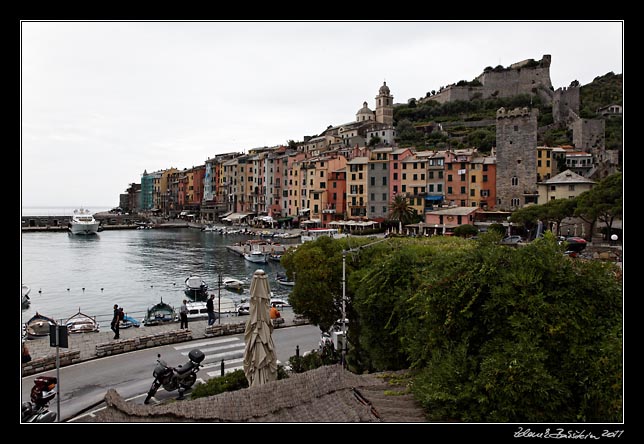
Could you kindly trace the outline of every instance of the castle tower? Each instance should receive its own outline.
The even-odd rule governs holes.
[[[509,111],[501,108],[497,111],[496,120],[496,158],[497,208],[502,210],[511,211],[521,208],[527,204],[537,202],[537,167],[536,163],[537,131],[537,109],[528,110],[528,108],[516,109]]]
[[[385,81],[382,86],[379,88],[379,93],[376,97],[376,122],[383,123],[389,125],[393,125],[393,96],[390,94],[390,90]]]

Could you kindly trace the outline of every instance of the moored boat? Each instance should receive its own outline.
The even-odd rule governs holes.
[[[22,284],[21,297],[21,305],[23,309],[29,307],[30,303],[29,292],[30,294],[30,287],[24,284]]]
[[[258,245],[253,244],[249,253],[244,253],[244,258],[248,261],[254,263],[260,263],[264,264],[268,262],[268,253],[263,252]]]
[[[192,275],[185,279],[185,285],[186,287],[184,291],[187,296],[196,301],[201,300],[205,300],[208,295],[208,286],[200,276]]]
[[[138,328],[140,325],[140,321],[139,321],[134,318],[127,315],[125,315],[123,319],[120,321],[119,328],[121,329],[125,329],[133,327]]]
[[[82,313],[79,308],[78,312],[66,320],[65,323],[69,333],[82,333],[95,332],[99,331],[99,325],[95,317],[88,316]]]
[[[26,322],[26,332],[28,339],[34,339],[40,337],[49,336],[49,325],[57,325],[56,321],[49,317],[39,314],[37,311],[36,314]]]
[[[222,280],[224,286],[227,290],[239,292],[243,292],[244,283],[240,280],[231,277],[227,277]]]
[[[159,303],[154,305],[148,309],[145,317],[143,322],[145,326],[163,324],[172,322],[176,321],[176,315],[174,307],[168,304],[163,302],[162,297]]]
[[[68,226],[71,234],[84,235],[96,234],[99,228],[100,222],[96,221],[90,211],[82,208],[74,210],[74,212]]]

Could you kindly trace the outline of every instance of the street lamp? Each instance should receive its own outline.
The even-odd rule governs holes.
[[[218,273],[218,320],[218,324],[221,324],[221,310],[220,312],[221,306],[221,287],[223,282],[221,273]]]

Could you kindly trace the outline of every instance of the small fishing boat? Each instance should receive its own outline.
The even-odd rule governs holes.
[[[197,301],[206,299],[208,295],[208,286],[200,276],[192,275],[185,279],[185,294],[193,300]]]
[[[240,280],[231,277],[227,277],[223,279],[223,284],[226,289],[231,291],[242,292],[243,292],[243,289],[244,283]]]
[[[248,261],[254,263],[260,263],[264,264],[268,262],[268,253],[264,253],[259,245],[253,244],[249,253],[244,253],[244,258]]]
[[[137,320],[127,315],[125,315],[123,319],[120,321],[119,328],[121,329],[125,329],[133,327],[138,328],[140,325],[140,321]]]
[[[35,339],[39,337],[49,336],[49,325],[57,325],[55,320],[46,316],[42,315],[37,312],[33,317],[26,322],[26,331],[28,339]]]
[[[22,286],[21,305],[23,309],[29,307],[30,303],[29,292],[30,294],[30,287],[24,284],[22,284]]]
[[[163,302],[161,297],[161,301],[148,309],[145,317],[143,322],[145,326],[163,324],[177,321],[176,320],[176,315],[174,307],[168,304]]]
[[[278,273],[276,277],[276,281],[281,285],[285,286],[289,286],[291,287],[295,285],[295,281],[291,280],[289,280],[285,273]]]
[[[73,334],[78,333],[99,332],[99,325],[95,317],[88,316],[82,313],[79,307],[79,311],[65,321],[65,325],[66,325],[69,333]]]
[[[273,252],[269,254],[268,259],[271,261],[280,262],[282,257],[282,253],[275,253]]]

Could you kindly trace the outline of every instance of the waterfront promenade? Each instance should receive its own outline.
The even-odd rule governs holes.
[[[173,322],[166,325],[133,327],[120,330],[120,340],[113,339],[114,334],[108,325],[101,325],[100,331],[91,333],[69,334],[68,339],[69,348],[60,348],[60,353],[69,352],[81,352],[76,362],[85,361],[101,357],[97,354],[97,346],[101,348],[110,344],[115,345],[122,343],[133,342],[127,340],[152,336],[175,335],[188,340],[196,340],[208,337],[207,330],[207,319],[189,321],[189,334],[179,328],[179,322]],[[33,361],[23,366],[29,366],[42,358],[55,358],[56,348],[50,346],[49,336],[25,341]],[[280,312],[284,321],[278,328],[283,328],[301,324],[306,322],[297,321],[291,307],[285,307]],[[245,322],[250,316],[240,316],[233,315],[221,317],[221,324],[238,325]],[[151,340],[142,348],[157,346],[156,341]],[[217,320],[214,325],[218,325]],[[138,350],[134,348],[130,351]]]

